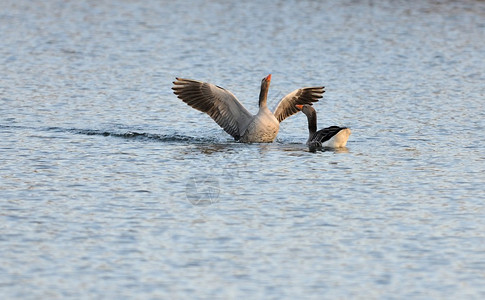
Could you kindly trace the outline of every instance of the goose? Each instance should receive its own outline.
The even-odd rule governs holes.
[[[248,143],[268,143],[273,142],[276,137],[279,130],[280,122],[299,111],[295,106],[299,104],[310,105],[320,99],[325,91],[323,86],[302,88],[295,90],[281,99],[277,105],[273,113],[268,109],[267,102],[267,97],[271,79],[271,73],[262,79],[259,97],[259,110],[256,115],[252,115],[239,101],[231,92],[219,86],[210,83],[176,77],[172,88],[175,95],[180,99],[191,107],[207,114],[221,127],[237,141]]]
[[[306,105],[296,105],[297,109],[302,111],[307,117],[308,121],[309,137],[306,144],[311,147],[323,147],[336,148],[345,147],[348,139],[351,133],[350,129],[346,127],[332,126],[317,131],[317,114],[315,110],[312,106],[304,104]]]

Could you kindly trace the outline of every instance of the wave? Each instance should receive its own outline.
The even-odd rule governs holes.
[[[76,134],[81,134],[85,135],[111,137],[127,139],[140,140],[154,141],[163,142],[184,143],[188,142],[193,143],[208,143],[221,142],[214,139],[208,138],[203,138],[183,135],[174,133],[175,134],[158,134],[142,132],[132,131],[121,132],[100,130],[92,129],[70,129],[66,131]]]
[[[63,133],[68,133],[81,135],[96,136],[119,138],[137,141],[147,141],[167,143],[200,144],[222,145],[227,144],[239,144],[239,143],[227,137],[220,135],[216,135],[212,137],[198,137],[179,134],[175,133],[171,134],[159,134],[129,130],[114,129],[110,130],[94,129],[67,128],[59,127],[38,127],[15,125],[6,125],[0,124],[0,129],[11,129],[41,131],[47,131]],[[284,148],[284,150],[292,151],[296,149],[302,150],[301,149],[302,142],[291,139],[283,139],[277,138],[274,143],[267,145],[276,145],[291,146],[288,149]],[[312,152],[328,151],[331,149],[312,149],[308,149]]]
[[[109,129],[111,130],[95,129],[65,128],[52,126],[48,127],[39,127],[16,125],[10,125],[0,124],[0,129],[20,130],[39,131],[45,131],[93,136],[97,136],[110,137],[143,141],[149,141],[169,143],[190,143],[203,144],[207,143],[214,144],[223,144],[232,143],[235,142],[228,138],[218,136],[214,137],[195,137],[176,133],[166,134],[157,134],[126,129]]]

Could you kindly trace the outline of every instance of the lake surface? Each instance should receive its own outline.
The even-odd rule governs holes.
[[[481,1],[152,1],[45,1],[3,0],[0,6],[0,291],[1,299],[203,299],[296,299],[300,298],[327,299],[485,299],[485,2]],[[211,82],[231,90],[250,111],[256,113],[260,80],[271,73],[270,108],[292,90],[306,86],[326,86],[324,98],[314,105],[319,114],[319,128],[335,125],[348,126],[353,130],[346,149],[312,152],[306,147],[307,123],[302,113],[283,121],[277,140],[270,144],[244,144],[235,142],[206,115],[187,106],[173,95],[171,88],[175,76]]]

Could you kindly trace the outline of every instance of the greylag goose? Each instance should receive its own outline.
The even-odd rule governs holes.
[[[193,108],[208,114],[214,121],[236,140],[243,142],[273,142],[276,137],[279,130],[279,123],[288,117],[298,112],[298,109],[294,106],[300,104],[310,105],[314,102],[317,102],[324,92],[324,87],[310,87],[298,89],[287,95],[280,100],[273,113],[268,109],[267,102],[268,91],[271,79],[271,73],[268,76],[262,79],[259,100],[259,110],[256,115],[252,115],[238,100],[231,92],[223,88],[210,83],[187,79],[177,78],[172,88],[175,94],[184,102]]]
[[[317,131],[317,114],[315,110],[312,106],[304,104],[306,105],[296,105],[296,107],[304,113],[307,117],[308,121],[309,137],[307,141],[307,145],[311,147],[329,147],[334,148],[345,147],[348,139],[351,133],[350,129],[346,127],[332,126]]]

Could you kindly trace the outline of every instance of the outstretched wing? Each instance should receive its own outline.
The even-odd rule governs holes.
[[[176,78],[176,81],[173,82],[174,86],[172,88],[177,96],[184,102],[195,109],[208,114],[211,118],[229,134],[237,140],[241,137],[252,118],[252,116],[237,99],[232,93],[218,86],[209,83],[180,78]]]
[[[288,117],[300,111],[294,106],[299,104],[302,105],[307,104],[312,105],[313,102],[317,102],[319,99],[323,97],[322,95],[325,91],[323,86],[321,87],[310,87],[298,89],[287,95],[282,99],[280,101],[274,110],[274,114],[277,120],[281,122]]]

